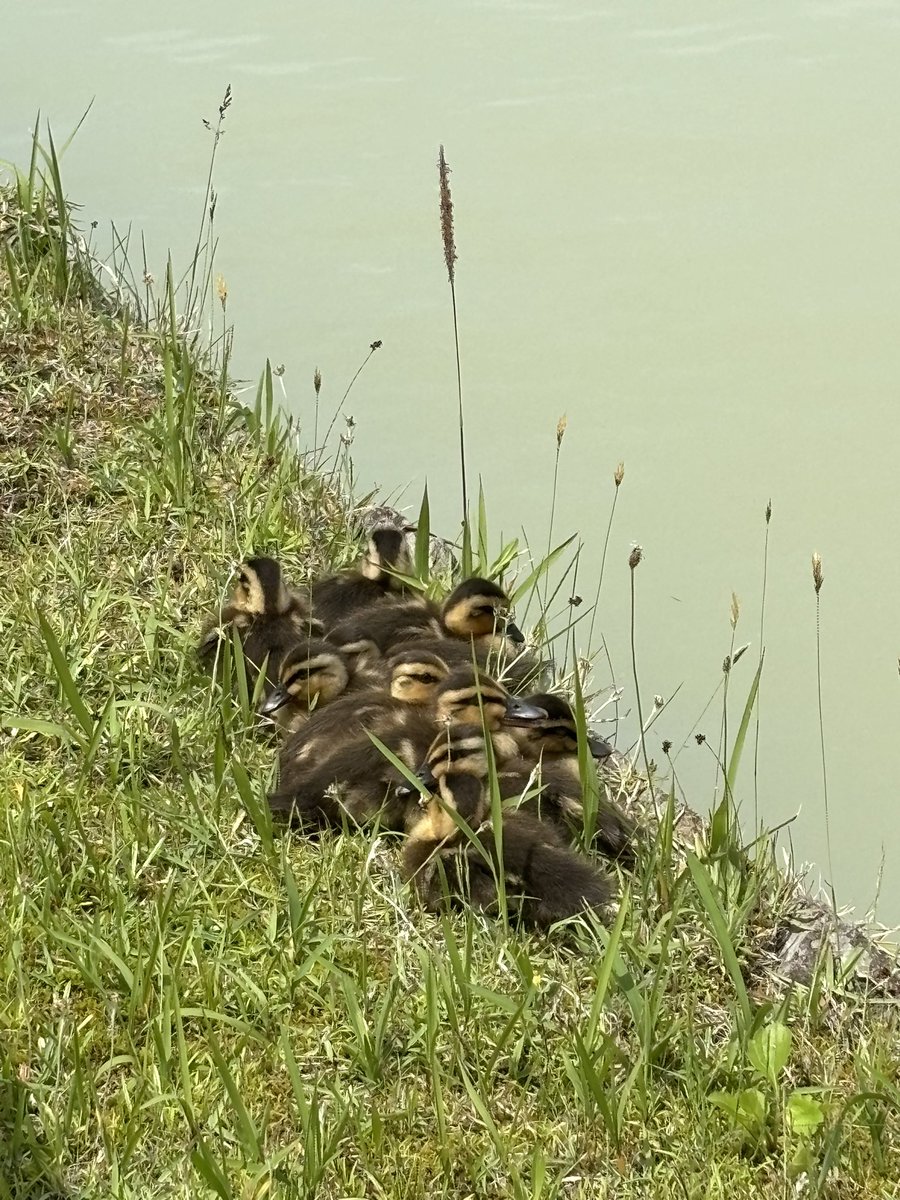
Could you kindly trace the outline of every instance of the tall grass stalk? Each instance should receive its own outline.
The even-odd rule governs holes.
[[[646,737],[642,709],[641,696],[637,670],[636,647],[636,611],[635,572],[643,557],[642,546],[635,545],[630,554],[628,562],[630,573],[630,639],[633,675],[635,687],[635,697],[638,714],[640,734],[640,743],[642,751],[648,787],[655,803],[655,795],[646,744]]]
[[[614,472],[614,493],[607,524],[602,552],[599,576],[589,628],[587,646],[589,655],[593,644],[593,634],[605,569],[605,565],[610,538],[620,487],[624,477],[624,462],[619,462]]]
[[[818,719],[820,738],[826,842],[829,876],[829,888],[832,900],[832,905],[836,918],[837,910],[833,863],[827,774],[827,767],[822,692],[820,613],[820,594],[824,578],[822,560],[818,551],[812,554],[812,571],[815,595],[816,613],[816,663]]]
[[[440,221],[444,254],[451,294],[457,378],[462,512],[462,524],[466,528],[469,515],[462,386],[457,306],[455,288],[455,266],[458,256],[455,243],[453,209],[449,179],[450,169],[445,157],[444,148],[441,144],[438,162],[440,197]],[[468,573],[470,564],[463,563],[464,573]]]
[[[759,662],[762,663],[765,647],[765,610],[766,604],[770,523],[772,511],[771,499],[769,499],[765,512],[765,533],[763,563],[762,591],[760,609],[759,644]],[[754,791],[754,831],[759,829],[759,789],[758,785],[759,767],[760,719],[759,698],[757,701],[754,736],[754,752],[753,769]]]
[[[231,84],[228,84],[218,108],[218,118],[214,127],[204,119],[203,124],[213,135],[213,146],[210,156],[199,228],[189,271],[184,318],[187,325],[193,325],[202,311],[202,303],[199,312],[195,310],[201,295],[205,295],[212,268],[212,232],[216,203],[216,196],[213,187],[214,170],[219,144],[224,133],[224,121],[232,100]],[[205,260],[199,290],[197,286],[197,277],[201,254]]]
[[[558,420],[556,428],[556,449],[555,454],[551,503],[548,532],[546,556],[550,555],[552,547],[553,532],[557,499],[559,470],[561,447],[567,426],[567,417],[564,413]],[[549,602],[549,575],[545,578],[544,599],[544,618],[546,619]]]
[[[338,418],[341,414],[347,399],[354,385],[364,369],[376,351],[382,347],[382,340],[375,340],[370,345],[369,350],[352,377],[333,415],[330,423],[323,438],[321,451],[324,451]],[[320,450],[317,445],[317,441],[314,441],[315,451],[314,469],[318,469],[321,461]],[[337,469],[337,461],[340,455],[340,445],[335,456],[335,464],[332,471],[332,477]],[[316,428],[318,423],[318,390],[316,390]],[[321,378],[317,369],[314,378],[314,388],[317,375],[321,386]]]

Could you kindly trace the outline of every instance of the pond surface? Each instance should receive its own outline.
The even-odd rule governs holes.
[[[900,922],[896,759],[900,721],[900,575],[897,466],[900,386],[900,13],[892,2],[691,4],[689,17],[660,2],[598,6],[577,0],[463,3],[172,3],[138,6],[95,0],[91,4],[19,5],[7,12],[0,156],[24,161],[38,107],[61,142],[94,96],[94,107],[64,159],[65,182],[106,245],[110,221],[146,234],[151,267],[161,277],[166,247],[184,264],[195,241],[212,141],[200,119],[213,117],[227,82],[235,92],[216,171],[218,232],[239,373],[255,378],[266,356],[283,366],[286,401],[312,431],[313,369],[323,371],[322,412],[328,416],[375,338],[384,342],[350,393],[357,475],[416,506],[427,475],[435,525],[454,535],[459,518],[455,374],[450,301],[438,229],[435,157],[442,141],[453,172],[460,332],[471,486],[482,476],[495,535],[525,527],[535,548],[546,548],[558,418],[567,413],[553,538],[577,531],[583,542],[576,587],[589,604],[596,590],[617,461],[625,464],[595,629],[607,642],[596,680],[622,686],[620,746],[636,729],[629,629],[629,549],[639,541],[646,555],[636,574],[638,670],[645,717],[656,693],[670,701],[647,736],[652,756],[671,739],[679,780],[693,806],[705,811],[713,795],[715,758],[691,731],[717,743],[722,697],[701,717],[731,645],[731,592],[742,602],[735,645],[752,644],[733,672],[729,724],[733,733],[759,657],[766,503],[772,498],[757,787],[760,818],[773,825],[799,814],[788,832],[797,858],[827,865],[817,710],[813,550],[824,556],[821,624],[824,717],[837,900]],[[749,829],[755,808],[752,730],[738,786]]]

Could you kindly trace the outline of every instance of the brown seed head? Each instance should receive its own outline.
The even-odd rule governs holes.
[[[814,586],[816,595],[818,596],[824,580],[821,555],[817,552],[814,552],[812,558],[812,567]]]
[[[320,392],[322,380],[321,373],[318,367],[316,367],[314,373],[313,381],[315,394],[318,398]]]
[[[628,564],[632,571],[637,567],[642,560],[643,552],[641,546],[636,544],[632,549],[629,557]]]
[[[616,488],[620,486],[624,477],[624,462],[619,462],[614,473],[614,480]]]
[[[443,144],[439,150],[439,158],[438,162],[440,186],[440,219],[445,261],[447,267],[449,282],[453,285],[455,278],[455,263],[458,258],[454,239],[453,208],[449,180],[450,169],[445,158]]]
[[[567,426],[567,417],[564,413],[560,418],[557,424],[556,431],[557,448],[559,449],[561,445]]]

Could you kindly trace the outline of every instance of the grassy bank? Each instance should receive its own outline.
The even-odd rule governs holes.
[[[47,185],[34,170],[0,200],[0,553],[5,591],[0,634],[6,665],[0,690],[0,880],[6,915],[0,933],[0,1197],[619,1197],[889,1197],[900,1174],[900,1088],[896,1009],[875,999],[845,993],[824,964],[809,989],[780,992],[765,969],[792,888],[777,875],[767,841],[742,850],[728,805],[688,852],[675,848],[668,813],[626,877],[615,926],[536,937],[466,915],[440,919],[420,914],[400,881],[391,837],[272,835],[264,802],[274,755],[255,731],[247,693],[232,698],[197,672],[192,651],[203,616],[220,600],[231,562],[249,550],[277,552],[298,581],[346,561],[354,552],[352,512],[329,475],[305,469],[293,435],[270,424],[271,375],[250,411],[233,405],[221,356],[216,371],[175,306],[175,287],[143,281],[127,304],[113,298],[72,229],[52,162]],[[206,295],[212,277],[201,268],[195,290]]]

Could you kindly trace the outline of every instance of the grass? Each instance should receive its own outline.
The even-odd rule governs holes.
[[[96,265],[76,239],[52,147],[45,158],[36,144],[33,164],[0,199],[0,428],[3,436],[0,558],[6,596],[0,615],[0,895],[0,1198],[523,1197],[889,1197],[900,1173],[900,1090],[896,1007],[843,987],[826,961],[808,989],[780,990],[767,972],[795,887],[777,872],[769,839],[738,846],[735,820],[719,823],[715,842],[699,825],[686,847],[674,830],[674,790],[649,830],[609,930],[580,923],[542,938],[469,915],[424,916],[400,881],[392,837],[344,833],[312,840],[272,830],[264,797],[272,777],[272,747],[256,734],[240,656],[224,655],[238,686],[220,689],[196,672],[193,651],[201,621],[226,590],[229,565],[249,550],[278,552],[298,582],[350,559],[356,546],[351,505],[328,474],[295,452],[298,432],[277,425],[268,366],[252,408],[237,408],[228,393],[226,353],[214,364],[177,312],[172,271],[159,297],[135,287],[128,305],[99,285]],[[516,558],[509,546],[492,556],[484,506],[471,541],[476,566],[500,571]],[[606,782],[631,808],[641,804],[642,779],[625,768]],[[212,261],[196,255],[190,293],[207,295]],[[423,502],[416,557],[420,575],[427,569],[428,501]],[[539,576],[524,569],[519,600],[534,593]],[[730,804],[738,764],[732,754],[723,804]]]

